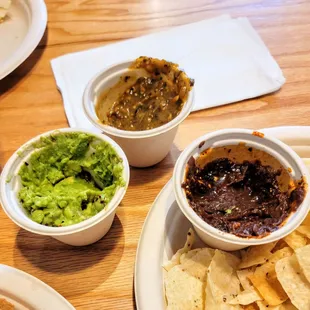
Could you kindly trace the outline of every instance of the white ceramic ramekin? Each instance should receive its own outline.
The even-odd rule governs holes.
[[[162,126],[149,130],[141,131],[131,131],[121,130],[114,127],[102,124],[96,115],[95,106],[100,95],[103,91],[116,84],[121,76],[125,74],[133,61],[126,61],[112,66],[97,74],[88,84],[85,89],[83,99],[83,106],[86,115],[93,125],[100,129],[106,134],[114,139],[122,148],[127,156],[130,165],[136,167],[146,167],[154,165],[164,159],[170,150],[171,146],[176,134],[179,124],[188,116],[191,111],[194,100],[194,93],[193,88],[189,94],[188,99],[184,105],[182,110],[178,116],[166,124]]]
[[[47,132],[32,139],[17,150],[11,157],[6,164],[1,174],[0,187],[0,195],[2,207],[9,218],[19,226],[33,233],[50,236],[64,243],[76,246],[81,246],[91,244],[99,240],[107,233],[111,226],[115,215],[116,210],[126,192],[129,181],[129,165],[126,157],[120,146],[107,136],[101,134],[97,134],[83,129],[71,128],[65,128]],[[36,142],[40,141],[41,137],[45,137],[55,133],[78,132],[90,134],[94,136],[99,140],[106,141],[112,146],[123,161],[123,177],[125,181],[125,186],[118,189],[106,208],[94,216],[86,220],[74,225],[63,227],[50,227],[39,224],[31,220],[17,198],[17,192],[21,186],[18,174],[20,167],[33,151],[32,144]]]
[[[226,129],[213,132],[205,135],[192,142],[182,153],[178,159],[174,169],[173,177],[174,191],[178,205],[183,213],[193,225],[194,228],[198,235],[204,242],[212,247],[228,251],[232,251],[244,248],[251,245],[259,245],[275,241],[286,236],[299,226],[308,213],[310,208],[310,196],[308,188],[310,177],[308,170],[301,159],[289,146],[274,138],[264,135],[263,137],[253,134],[253,130],[241,129]],[[240,142],[244,143],[248,146],[267,152],[279,161],[283,167],[288,169],[292,178],[298,180],[303,177],[305,181],[307,191],[304,200],[296,212],[291,215],[285,224],[276,231],[262,238],[243,238],[227,233],[221,231],[213,227],[200,218],[190,206],[187,200],[184,189],[180,186],[185,179],[186,167],[188,162],[191,157],[197,158],[202,151],[211,148],[239,144]]]

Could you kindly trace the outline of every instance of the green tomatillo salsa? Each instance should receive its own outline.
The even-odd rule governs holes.
[[[190,79],[183,71],[179,69],[178,65],[167,61],[149,57],[141,56],[134,61],[128,69],[125,74],[120,77],[118,82],[113,86],[105,90],[100,96],[96,105],[96,113],[99,119],[102,123],[122,130],[135,131],[149,130],[163,125],[169,122],[178,116],[183,108],[185,103],[194,84],[194,80]]]
[[[90,134],[75,132],[62,133],[58,132],[48,137],[43,137],[40,142],[33,145],[36,150],[22,166],[19,171],[22,186],[18,194],[18,198],[32,220],[42,225],[57,227],[75,224],[92,217],[104,209],[113,197],[117,189],[125,185],[123,178],[123,162],[114,149],[109,143],[100,140]]]

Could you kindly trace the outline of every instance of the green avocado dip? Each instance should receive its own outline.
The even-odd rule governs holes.
[[[64,133],[56,132],[50,136],[41,138],[40,142],[32,145],[36,150],[22,166],[19,171],[22,186],[18,194],[18,198],[32,220],[42,225],[57,227],[75,224],[92,217],[104,209],[111,200],[119,187],[126,186],[122,176],[123,172],[123,162],[111,145],[89,134],[76,132]]]

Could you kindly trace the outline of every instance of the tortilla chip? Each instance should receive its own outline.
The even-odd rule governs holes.
[[[180,262],[183,270],[193,276],[204,282],[206,281],[207,273],[208,268],[214,255],[215,250],[207,248],[202,248],[204,249],[198,249],[192,250],[186,253],[181,255]]]
[[[218,309],[220,306],[216,301],[211,291],[210,282],[208,279],[207,282],[205,293],[205,310],[218,310]]]
[[[180,258],[182,254],[186,253],[191,250],[193,244],[195,240],[195,237],[194,232],[192,228],[190,228],[187,234],[187,239],[185,244],[183,248],[179,249],[173,256],[170,261],[163,265],[163,267],[167,272],[175,266],[180,264]]]
[[[238,268],[241,269],[250,267],[256,265],[265,263],[267,260],[272,254],[271,250],[275,247],[276,243],[277,242],[272,242],[274,243],[270,243],[262,245],[257,246],[253,246],[241,251],[242,259],[242,260]]]
[[[168,271],[164,282],[165,286],[166,297],[167,303],[167,310],[181,310],[179,309],[188,310],[203,310],[203,282],[196,278],[183,271],[181,266],[177,265]]]
[[[229,304],[234,305],[239,305],[237,304],[244,305],[248,305],[253,303],[257,301],[262,299],[258,294],[257,292],[248,290],[246,290],[241,292],[237,295],[237,296],[230,301],[229,300]]]
[[[267,304],[271,306],[275,306],[279,305],[284,302],[288,298],[286,294],[278,280],[275,274],[275,266],[276,262],[285,257],[291,256],[293,252],[290,248],[286,247],[272,254],[272,255],[266,263],[256,269],[253,275],[249,275],[248,277],[251,281],[260,294],[267,303]]]
[[[248,305],[244,306],[244,309],[249,310],[259,310],[259,309],[256,303],[255,303]]]
[[[310,211],[302,223],[302,225],[310,226]]]
[[[216,250],[208,270],[207,286],[210,291],[210,293],[213,297],[216,304],[221,305],[227,305],[228,309],[230,305],[228,305],[229,301],[236,297],[240,292],[240,283],[238,279],[236,274],[235,269],[238,265],[240,261],[237,257],[231,254]]]
[[[282,239],[280,240],[279,240],[274,248],[273,247],[272,253],[273,253],[284,248],[288,246],[288,244]]]
[[[310,245],[307,245],[306,247],[300,248],[296,250],[296,256],[301,269],[304,275],[310,284]]]
[[[205,300],[205,310],[241,310],[242,308],[238,305],[231,305],[223,301],[222,301],[219,303],[216,301],[211,291],[210,282],[211,281],[207,281],[207,284],[205,294],[206,299]]]
[[[255,301],[262,300],[262,298],[251,283],[250,282],[248,278],[249,275],[253,275],[254,271],[255,270],[249,269],[242,269],[244,270],[239,270],[237,271],[237,275],[242,287],[243,287],[244,291],[240,292],[236,297],[232,299],[229,303],[235,305],[235,304],[246,305],[253,304]]]
[[[2,298],[0,298],[0,309],[3,310],[13,310],[16,308],[13,305],[4,299]]]
[[[261,296],[265,299],[270,306],[275,306],[279,305],[284,302],[288,298],[285,292],[278,281],[278,280],[269,281],[267,277],[264,275],[257,275],[253,274],[250,278],[253,284],[259,292]]]
[[[267,273],[265,272],[274,270],[274,268],[270,270],[269,263],[274,264],[279,260],[285,257],[287,257],[293,255],[294,253],[292,249],[288,247],[286,247],[272,254],[266,263],[255,269],[255,272],[256,274],[260,272],[261,273]]]
[[[215,250],[215,252],[217,251],[221,252],[221,254],[225,256],[225,259],[229,266],[235,270],[237,269],[238,265],[240,265],[240,257],[239,259],[236,255],[232,254],[234,252],[228,253],[230,252],[226,252],[219,250]]]
[[[281,305],[281,310],[299,310],[290,302],[292,301],[288,300],[286,302]]]
[[[293,305],[300,310],[310,310],[310,284],[305,277],[302,272],[299,265],[296,255],[295,255],[281,259],[277,262],[275,268],[277,276],[282,286],[289,297]]]
[[[254,268],[250,268],[250,269],[237,270],[237,275],[243,289],[246,290],[251,290],[251,289],[255,290],[255,289],[248,278],[250,276],[248,275],[253,275],[255,270]]]
[[[281,304],[277,306],[272,306],[267,303],[268,302],[262,301],[257,301],[257,303],[259,310],[281,310],[282,304]]]
[[[308,240],[307,239],[305,236],[296,231],[293,231],[293,232],[285,237],[284,240],[293,250],[295,250],[306,245]]]
[[[300,226],[299,226],[296,230],[303,235],[310,239],[310,226],[302,225]]]
[[[211,258],[214,256],[215,250],[211,248],[198,248],[196,249],[190,250],[190,251],[181,255],[180,260],[180,264],[182,264],[186,263],[186,261],[190,260],[194,257],[198,255],[202,255],[207,257],[211,256]]]
[[[299,310],[290,302],[292,301],[288,300],[283,304],[282,305],[282,306],[281,310]]]
[[[259,309],[260,310],[296,310],[298,309],[294,306],[292,304],[288,299],[287,301],[280,305],[276,306],[271,306],[266,303],[267,302],[261,301],[257,302]]]
[[[195,256],[198,252],[202,250],[202,248],[199,248],[191,250],[186,253],[183,253],[180,258],[180,264],[181,264],[185,261],[189,259],[191,259],[191,257]]]

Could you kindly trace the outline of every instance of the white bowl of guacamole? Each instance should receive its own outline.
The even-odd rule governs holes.
[[[15,152],[4,167],[0,180],[1,203],[6,214],[19,226],[34,233],[51,236],[65,243],[79,246],[94,243],[104,236],[111,227],[115,214],[116,209],[125,194],[129,181],[129,167],[127,159],[121,148],[110,138],[101,134],[95,134],[84,129],[66,128],[45,133],[36,137],[28,142]]]

